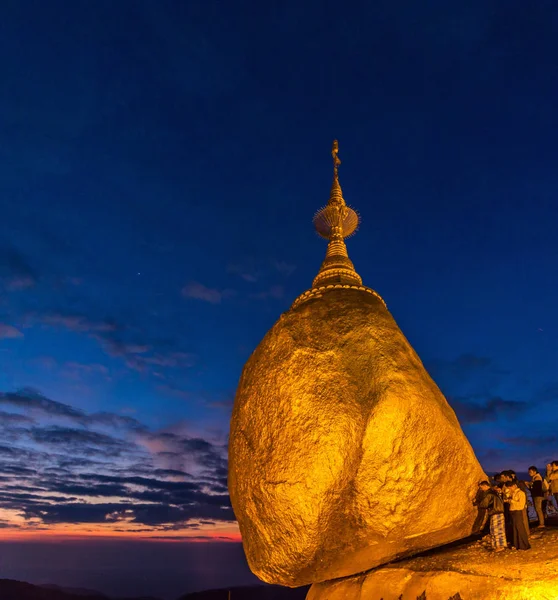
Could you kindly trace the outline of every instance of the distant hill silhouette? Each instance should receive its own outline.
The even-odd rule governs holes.
[[[159,600],[153,597],[117,598],[105,595],[97,591],[78,588],[66,588],[52,584],[40,586],[14,580],[0,579],[0,600]],[[191,593],[182,596],[177,600],[228,600],[228,593],[231,592],[231,600],[304,600],[307,594],[309,586],[293,589],[277,586],[258,585],[246,587],[235,587]]]
[[[235,587],[191,593],[181,596],[178,600],[228,600],[228,593],[231,592],[231,600],[304,600],[309,590],[309,586],[302,587],[293,589],[279,586],[251,586],[249,587]]]
[[[110,600],[108,596],[105,595],[98,591],[89,589],[81,588],[76,588],[60,586],[55,584],[42,584],[37,587],[39,587],[64,593],[68,594],[72,594],[83,597],[88,598],[94,597],[95,598],[99,597],[106,598]]]
[[[28,583],[6,579],[0,579],[0,600],[111,600],[111,598],[98,592],[80,589],[76,590],[66,589],[55,585],[41,586],[33,585]],[[120,598],[117,600],[159,600],[152,597],[136,597],[134,598]]]

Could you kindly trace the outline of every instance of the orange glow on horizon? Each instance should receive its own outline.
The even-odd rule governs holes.
[[[137,524],[129,523],[127,528],[122,526],[120,531],[115,531],[113,523],[101,524],[60,524],[45,526],[40,524],[25,526],[6,527],[2,529],[1,541],[51,541],[101,539],[112,540],[178,542],[241,542],[241,536],[236,522],[218,522],[213,525],[202,524],[198,528],[170,530],[159,530],[151,528],[142,528]]]

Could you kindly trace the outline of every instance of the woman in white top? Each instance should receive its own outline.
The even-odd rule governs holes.
[[[513,547],[519,550],[527,550],[531,548],[529,541],[528,534],[525,528],[524,513],[526,506],[526,494],[517,485],[515,481],[505,483],[508,492],[510,492],[508,500],[510,508],[509,511],[511,522],[511,531],[512,535],[509,541]]]

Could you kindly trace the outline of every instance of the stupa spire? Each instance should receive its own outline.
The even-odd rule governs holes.
[[[347,250],[344,239],[354,234],[359,224],[359,216],[354,210],[346,205],[339,181],[338,170],[341,163],[338,154],[338,143],[335,139],[332,147],[333,169],[333,180],[328,203],[315,214],[313,221],[314,226],[321,237],[329,240],[326,256],[316,277],[313,282],[313,288],[338,284],[356,286],[362,286],[361,277],[357,274],[351,261],[348,256]]]
[[[357,213],[346,204],[338,177],[338,170],[341,163],[338,154],[338,143],[336,139],[332,146],[333,169],[333,180],[327,205],[315,213],[313,221],[314,226],[319,235],[329,241],[325,258],[313,282],[312,288],[306,291],[296,298],[290,308],[294,309],[309,300],[321,297],[324,293],[341,288],[356,290],[374,295],[385,305],[383,299],[372,289],[362,285],[362,281],[349,258],[344,240],[355,233],[358,227],[360,219]]]

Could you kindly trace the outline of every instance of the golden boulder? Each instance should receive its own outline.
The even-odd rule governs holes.
[[[250,569],[264,581],[294,587],[359,573],[392,560],[470,535],[476,514],[472,502],[478,481],[485,476],[452,410],[380,298],[373,290],[363,286],[347,254],[344,240],[356,227],[359,217],[345,205],[337,177],[338,160],[334,146],[335,173],[329,205],[314,217],[317,231],[330,240],[325,260],[310,291],[304,293],[270,330],[245,365],[237,391],[231,423],[229,450],[229,489]]]

